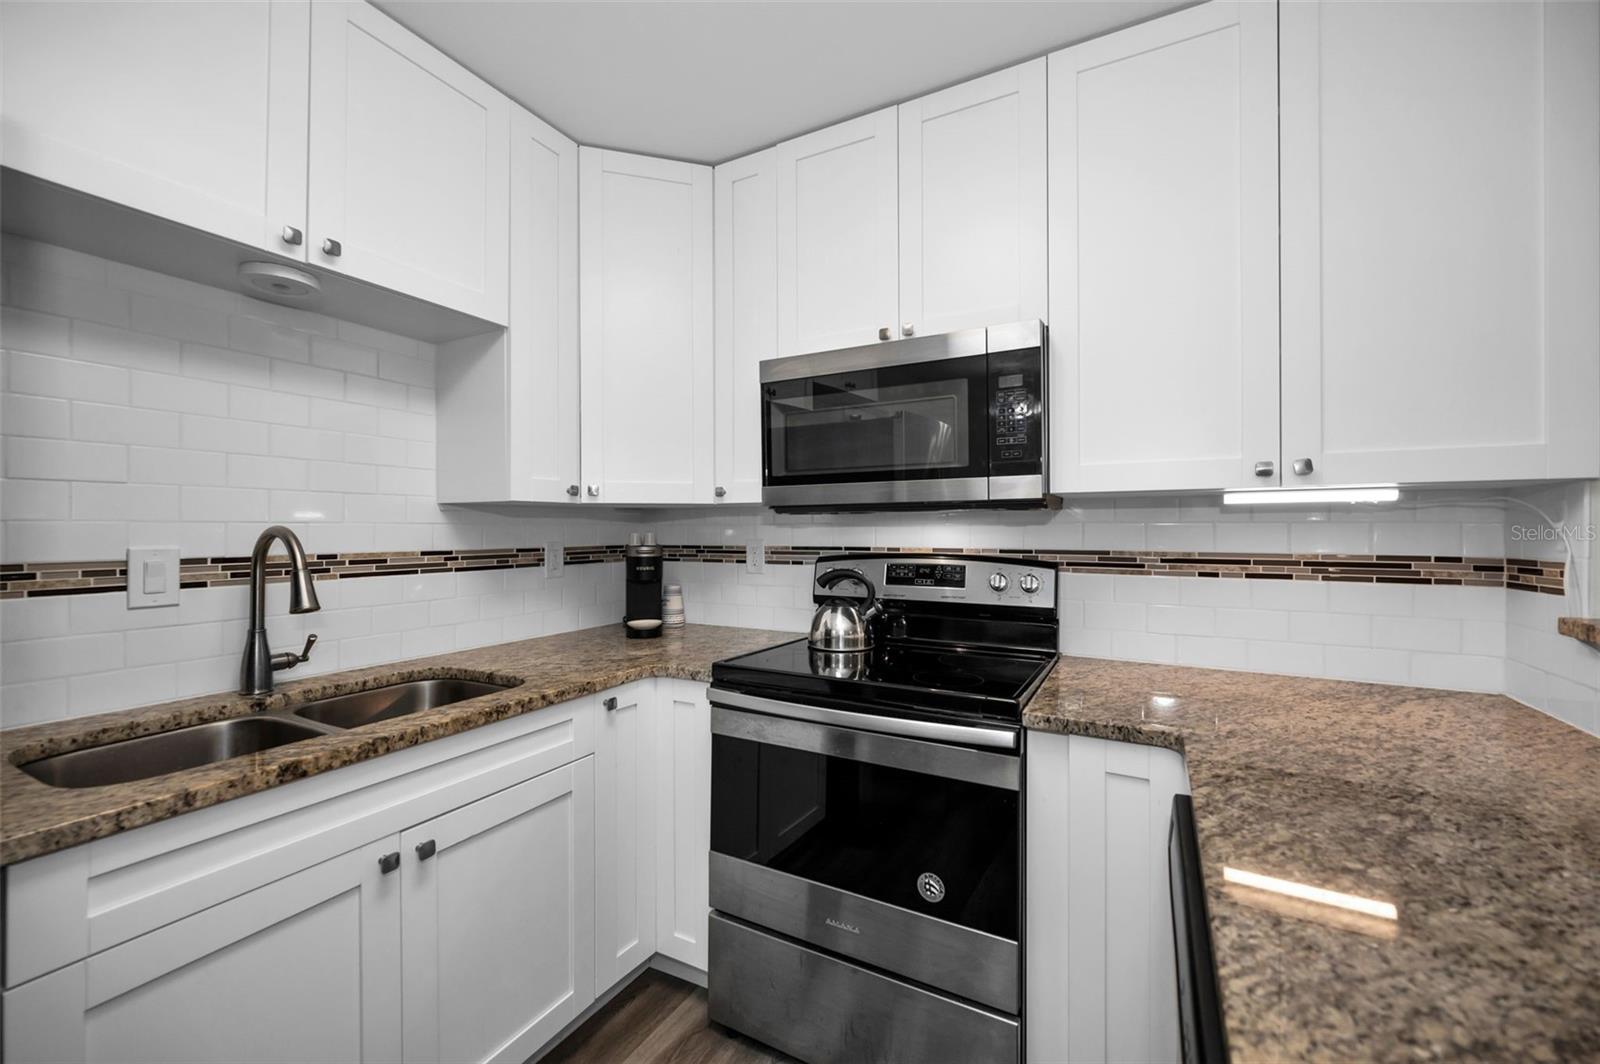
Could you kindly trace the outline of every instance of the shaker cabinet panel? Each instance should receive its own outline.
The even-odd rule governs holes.
[[[656,953],[656,872],[658,750],[655,681],[646,681],[621,687],[601,696],[595,763],[596,791],[595,818],[595,984],[597,994],[606,990]]]
[[[510,317],[508,329],[440,345],[436,367],[438,500],[442,502],[578,502],[580,477],[578,307],[578,149],[575,143],[528,112],[513,107],[510,170]]]
[[[112,1064],[235,1061],[394,1061],[401,1054],[400,875],[381,871],[380,857],[395,850],[398,840],[390,837],[273,882],[10,990],[5,994],[4,1056],[9,1060],[71,1060]]]
[[[777,149],[778,354],[787,355],[872,343],[899,334],[898,295],[898,263],[897,110],[892,107],[780,144]]]
[[[593,1001],[593,761],[585,757],[403,832],[399,849],[405,871],[403,919],[404,1059],[414,1062],[525,1061]]]
[[[770,149],[718,166],[715,171],[716,449],[716,501],[726,503],[760,503],[763,454],[759,362],[777,357],[777,198],[777,150]]]
[[[0,3],[0,96],[5,101],[0,133],[0,164],[50,181],[282,256],[305,259],[307,114],[311,5],[296,0],[204,4],[54,3]],[[285,241],[285,226],[303,232],[299,245]]]
[[[1482,480],[1599,474],[1600,332],[1594,316],[1594,293],[1600,286],[1600,174],[1596,143],[1600,126],[1600,17],[1593,3],[1310,3],[1282,5],[1283,385],[1284,460],[1310,459],[1305,474],[1285,473],[1295,484]]]
[[[711,738],[710,709],[706,684],[662,679],[658,684],[656,717],[659,724],[657,862],[657,948],[662,954],[702,971],[706,970],[709,905]]]
[[[308,245],[310,262],[499,324],[507,321],[507,296],[510,103],[505,97],[367,3],[330,0],[312,5]]]
[[[899,335],[924,335],[1046,317],[1046,60],[1042,57],[899,106]]]
[[[1257,476],[1256,464],[1278,459],[1277,78],[1275,4],[1213,2],[1069,48],[1049,56],[1050,298],[1052,401],[1051,486],[1066,491],[1214,489],[1276,484],[1275,476]]]
[[[590,148],[580,148],[580,302],[583,496],[586,502],[618,504],[711,502],[713,498],[715,381],[712,299],[712,171],[710,167]]]
[[[1035,732],[1028,736],[1027,798],[1030,834],[1053,840],[1053,845],[1029,848],[1026,874],[1027,1058],[1040,1064],[1073,1061],[1178,1061],[1180,1057],[1176,974],[1167,855],[1172,796],[1189,792],[1182,756],[1172,750],[1087,737]]]

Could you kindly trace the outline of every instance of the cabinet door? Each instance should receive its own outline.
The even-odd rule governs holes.
[[[595,975],[597,993],[602,993],[656,952],[656,866],[655,862],[657,753],[654,682],[647,681],[617,689],[602,697],[596,748]]]
[[[1275,4],[1212,2],[1050,55],[1051,486],[1066,491],[1214,489],[1276,484],[1275,475],[1257,476],[1257,463],[1278,459],[1277,160]]]
[[[310,261],[370,282],[503,325],[507,318],[509,100],[369,4],[331,0],[313,5],[310,113],[309,224]]]
[[[1046,59],[1040,58],[899,106],[899,237],[900,335],[923,335],[1047,317],[1046,104]]]
[[[778,353],[786,355],[871,343],[898,334],[898,214],[896,109],[892,107],[778,145]]]
[[[412,1062],[524,1061],[593,1001],[593,762],[586,757],[404,831],[400,847],[404,869],[403,942],[404,1058]]]
[[[1181,756],[1173,751],[1082,736],[1029,733],[1027,795],[1030,834],[1056,842],[1028,849],[1026,898],[1050,900],[1030,906],[1026,917],[1028,1061],[1177,1061],[1180,1053],[1167,849],[1172,797],[1189,789]]]
[[[1285,477],[1296,484],[1473,480],[1592,475],[1599,473],[1600,336],[1593,296],[1600,284],[1600,173],[1596,144],[1600,118],[1600,35],[1594,3],[1308,3],[1282,7],[1284,460],[1310,459],[1309,472]]]
[[[777,150],[770,149],[718,166],[715,171],[716,453],[716,501],[727,503],[760,503],[763,458],[759,372],[760,361],[777,357],[777,198]]]
[[[379,858],[398,849],[392,836],[271,883],[17,987],[5,994],[4,1058],[12,1061],[185,1062],[394,1061],[401,1055],[400,875],[380,871]]]
[[[682,681],[662,681],[658,695],[659,750],[657,760],[661,773],[657,786],[657,950],[700,971],[707,970],[707,936],[709,911],[709,862],[711,749],[710,708],[705,685]]]
[[[616,504],[709,502],[713,500],[715,391],[712,304],[712,172],[710,167],[590,148],[580,148],[580,230],[582,386],[582,456],[586,501]]]
[[[310,6],[297,0],[209,4],[0,3],[0,50],[4,106],[0,158],[5,166],[283,256],[304,259],[306,247],[284,241],[285,226],[304,230]]]

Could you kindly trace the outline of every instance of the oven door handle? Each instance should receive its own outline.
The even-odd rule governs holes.
[[[713,734],[951,779],[955,779],[1020,792],[1020,758],[1013,754],[1003,753],[825,722],[812,714],[822,713],[869,721],[873,725],[915,725],[924,723],[793,704],[711,689],[711,730]],[[940,724],[941,728],[988,732],[1002,731]],[[734,708],[739,703],[758,703],[748,708]]]

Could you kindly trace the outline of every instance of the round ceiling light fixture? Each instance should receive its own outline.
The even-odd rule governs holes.
[[[264,261],[249,261],[241,264],[238,269],[238,277],[247,294],[276,301],[295,302],[305,302],[315,297],[320,292],[320,283],[316,275],[284,264]]]

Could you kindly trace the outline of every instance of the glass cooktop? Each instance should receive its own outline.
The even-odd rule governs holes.
[[[1018,722],[1023,707],[1053,666],[1055,654],[998,651],[942,644],[888,642],[861,656],[813,653],[804,638],[714,664],[713,681],[730,687],[759,688],[773,697],[819,696],[867,709],[875,707],[952,712]]]

